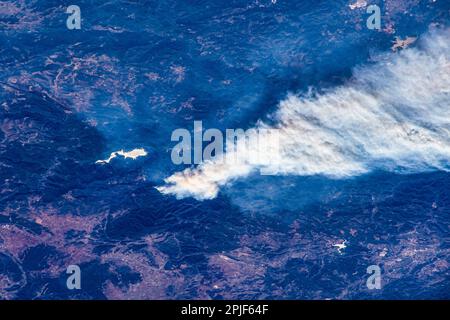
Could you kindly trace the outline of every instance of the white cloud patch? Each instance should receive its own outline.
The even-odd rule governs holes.
[[[174,195],[178,198],[191,197],[201,200],[217,197],[220,187],[262,168],[278,175],[321,175],[333,178],[343,178],[362,174],[377,169],[399,172],[418,172],[426,170],[448,170],[450,155],[450,29],[424,37],[419,48],[411,48],[381,57],[379,62],[367,67],[355,69],[352,79],[344,85],[322,94],[290,95],[280,103],[278,109],[273,116],[276,124],[272,127],[260,122],[257,128],[274,128],[279,130],[280,158],[275,162],[272,153],[253,162],[251,152],[242,154],[236,151],[237,162],[228,164],[220,161],[208,161],[194,168],[178,172],[167,178],[164,185],[157,188],[161,193]]]

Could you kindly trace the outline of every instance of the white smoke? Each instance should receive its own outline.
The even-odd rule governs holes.
[[[401,172],[411,172],[427,170],[445,170],[449,169],[450,149],[450,29],[425,36],[420,48],[412,48],[389,54],[373,65],[354,70],[353,78],[346,84],[322,94],[310,94],[306,96],[290,95],[280,103],[277,112],[273,115],[276,125],[272,127],[279,130],[280,156],[275,162],[271,154],[256,161],[251,160],[251,153],[237,154],[239,161],[229,164],[218,161],[205,162],[195,168],[176,173],[164,180],[166,184],[157,188],[161,193],[175,195],[179,198],[191,196],[199,200],[216,198],[220,187],[261,168],[280,175],[322,175],[334,178],[341,178],[362,174],[374,169],[380,169]],[[271,128],[265,124],[260,123],[258,127]]]

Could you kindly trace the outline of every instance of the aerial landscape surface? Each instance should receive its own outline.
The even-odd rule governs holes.
[[[124,0],[2,0],[0,8],[0,299],[450,299],[450,0],[199,0],[138,1]],[[198,145],[203,152],[211,139],[195,140],[198,132],[224,133],[236,128],[270,130],[277,133],[277,153],[263,152],[256,161],[252,147],[246,154],[227,148],[223,151],[238,160],[224,163],[218,158],[197,160]],[[192,142],[182,155],[193,152],[186,163],[173,160],[178,141],[173,132],[188,132]],[[249,142],[271,138],[252,133]]]

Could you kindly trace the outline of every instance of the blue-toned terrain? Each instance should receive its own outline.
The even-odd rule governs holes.
[[[316,0],[102,1],[6,0],[0,2],[0,299],[450,299],[450,2],[446,0]],[[240,172],[236,167],[175,165],[171,159],[171,133],[178,128],[193,130],[194,120],[202,120],[204,129],[253,128],[262,122],[283,132],[282,146],[287,153],[276,175],[264,176],[251,166]],[[78,5],[81,10],[81,30],[69,30],[66,25],[68,5]],[[367,6],[374,4],[381,8],[381,30],[367,29]],[[81,289],[69,290],[66,285],[68,265],[81,267]],[[381,289],[367,288],[367,268],[374,264],[381,268]],[[132,157],[128,151],[144,149],[146,154]]]

